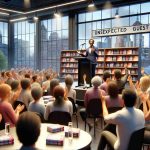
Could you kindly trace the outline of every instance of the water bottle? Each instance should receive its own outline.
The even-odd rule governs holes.
[[[72,126],[72,122],[69,122],[68,125],[68,136],[69,142],[72,142],[73,136]]]

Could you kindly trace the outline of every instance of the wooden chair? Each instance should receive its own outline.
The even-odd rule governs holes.
[[[68,126],[68,122],[71,122],[72,121],[71,116],[69,112],[58,111],[54,111],[50,113],[48,117],[48,122],[51,123],[64,125]]]
[[[73,114],[76,118],[76,119],[77,129],[78,127],[78,122],[77,109],[76,105],[73,98],[69,97],[68,96],[69,101],[71,101],[73,108]]]
[[[88,118],[93,118],[94,124],[94,138],[95,136],[95,129],[96,123],[95,125],[96,121],[96,118],[101,118],[101,127],[103,127],[103,122],[102,107],[101,100],[97,98],[95,99],[91,99],[88,104],[86,109],[87,117]],[[85,131],[86,129],[86,123],[87,123],[85,118]]]

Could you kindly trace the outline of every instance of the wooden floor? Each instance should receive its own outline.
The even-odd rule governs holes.
[[[91,150],[97,150],[98,144],[100,139],[101,127],[101,123],[99,119],[97,126],[96,127],[96,135],[94,138],[94,131],[93,127],[92,129],[89,133],[89,129],[87,125],[86,133],[87,131],[92,137]],[[77,128],[79,128],[83,130],[84,130],[84,123],[81,118],[78,110],[78,117],[79,127]],[[74,115],[73,118],[73,126],[76,127],[77,127],[76,124],[76,120]],[[90,123],[93,124],[93,120],[90,120]]]

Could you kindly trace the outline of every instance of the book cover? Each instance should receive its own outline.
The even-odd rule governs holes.
[[[64,142],[64,136],[62,135],[48,135],[46,139],[46,144],[48,145],[52,145],[63,146]]]
[[[14,144],[14,137],[13,139],[12,135],[1,135],[0,138],[0,145],[9,145]]]
[[[64,126],[57,124],[51,124],[47,126],[47,131],[53,133],[64,131]]]

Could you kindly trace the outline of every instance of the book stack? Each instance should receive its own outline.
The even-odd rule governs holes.
[[[47,126],[47,131],[53,133],[64,131],[64,126],[57,124],[51,124]]]
[[[46,144],[48,145],[52,145],[63,146],[64,140],[64,136],[62,135],[48,135],[46,139]]]
[[[74,138],[78,138],[80,134],[80,129],[78,128],[72,128],[73,136]],[[68,130],[65,130],[65,137],[68,137],[69,133],[68,135]]]
[[[0,138],[0,145],[9,145],[14,144],[14,138],[10,135],[1,135]]]

